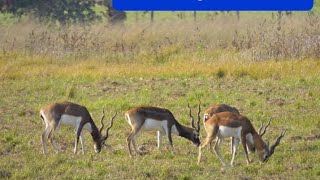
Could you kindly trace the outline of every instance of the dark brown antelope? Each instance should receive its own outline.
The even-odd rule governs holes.
[[[201,149],[211,143],[216,137],[217,139],[214,149],[217,155],[223,165],[226,165],[220,153],[220,146],[224,138],[232,137],[234,138],[232,156],[231,163],[231,167],[233,164],[239,142],[241,142],[243,146],[246,157],[247,163],[248,165],[250,162],[246,146],[247,142],[247,135],[251,135],[253,139],[253,144],[255,148],[260,161],[265,162],[269,159],[285,134],[286,130],[284,130],[276,140],[275,144],[269,147],[269,143],[267,143],[262,140],[262,136],[266,131],[267,127],[270,125],[270,121],[261,133],[263,126],[260,129],[258,134],[251,123],[249,119],[244,116],[239,115],[235,113],[229,112],[223,112],[213,115],[210,119],[206,120],[204,125],[207,135],[206,140],[200,145],[199,149],[198,164],[200,164],[201,158]]]
[[[53,140],[53,136],[55,131],[57,131],[60,125],[70,125],[74,127],[76,132],[76,136],[74,149],[74,153],[77,154],[77,147],[80,137],[80,141],[82,148],[82,153],[85,154],[84,141],[82,134],[83,133],[82,129],[88,130],[92,137],[94,142],[94,148],[96,152],[100,152],[102,147],[105,143],[108,137],[108,133],[113,124],[114,119],[117,113],[112,117],[110,121],[110,126],[106,130],[106,134],[102,136],[102,132],[104,127],[103,121],[105,116],[104,108],[103,111],[103,115],[100,120],[102,125],[99,131],[90,115],[86,107],[74,103],[68,102],[63,102],[59,103],[52,103],[45,107],[41,108],[40,113],[41,117],[45,123],[46,127],[42,135],[42,140],[43,152],[45,156],[47,153],[46,141],[48,138],[53,147],[58,153],[62,149],[56,145]]]
[[[132,130],[127,139],[128,148],[130,157],[133,157],[131,149],[131,142],[137,155],[139,155],[136,145],[136,136],[140,131],[145,130],[153,130],[157,131],[158,144],[158,148],[160,148],[162,137],[165,133],[172,150],[173,146],[171,133],[173,133],[177,135],[185,138],[193,142],[198,147],[200,143],[199,137],[200,125],[200,102],[199,104],[199,108],[197,126],[195,126],[194,121],[189,104],[188,103],[189,110],[189,114],[191,118],[192,122],[192,128],[182,125],[178,122],[174,116],[169,110],[161,108],[148,106],[144,107],[137,107],[127,111],[125,114],[125,117],[130,126],[131,126]]]

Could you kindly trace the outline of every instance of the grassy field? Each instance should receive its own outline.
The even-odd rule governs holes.
[[[196,24],[192,22],[162,23],[151,25],[143,24],[111,29],[98,25],[86,28],[80,27],[69,27],[65,29],[47,28],[35,23],[22,23],[0,28],[0,33],[7,35],[0,38],[0,179],[43,179],[47,178],[64,179],[220,179],[319,179],[320,175],[320,122],[319,118],[320,106],[320,77],[319,30],[318,16],[296,16],[283,19],[283,24],[280,28],[276,20],[261,18],[248,18],[236,23],[234,17],[217,19],[210,24],[203,22]],[[288,132],[272,157],[266,164],[260,164],[256,156],[252,154],[253,164],[246,165],[243,151],[240,145],[235,167],[223,167],[215,154],[211,154],[208,149],[204,149],[202,165],[196,165],[198,149],[190,142],[177,136],[173,136],[175,154],[173,156],[165,139],[161,150],[156,149],[156,132],[145,132],[141,134],[138,143],[146,154],[139,158],[130,159],[126,145],[126,138],[131,130],[124,118],[124,112],[132,107],[140,105],[150,105],[164,107],[172,111],[181,124],[190,125],[186,99],[196,108],[198,97],[202,102],[202,111],[214,103],[225,103],[237,107],[258,128],[262,121],[272,117],[273,121],[265,137],[271,144],[283,129],[288,128]],[[89,133],[85,134],[87,151],[86,156],[73,154],[74,131],[69,127],[61,127],[55,138],[64,149],[63,153],[56,154],[49,145],[49,156],[43,156],[40,138],[45,126],[39,116],[39,109],[48,103],[66,100],[86,105],[98,126],[102,108],[106,107],[109,118],[117,111],[120,112],[110,133],[106,148],[99,154],[94,153],[93,146]],[[226,159],[230,160],[229,143],[224,142],[222,151]],[[202,127],[201,140],[206,136]]]

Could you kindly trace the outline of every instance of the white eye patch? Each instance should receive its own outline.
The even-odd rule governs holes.
[[[196,131],[192,132],[194,133],[194,137],[197,138],[199,138],[199,133]]]

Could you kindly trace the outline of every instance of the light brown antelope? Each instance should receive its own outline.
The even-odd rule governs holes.
[[[216,104],[212,105],[205,111],[203,121],[205,124],[205,121],[212,117],[215,114],[222,112],[232,112],[237,114],[240,115],[240,113],[238,109],[234,107],[224,104]],[[253,143],[252,135],[249,134],[246,136],[247,140],[247,148],[249,151],[250,152],[254,152],[255,150]],[[231,154],[233,154],[233,147],[234,139],[235,138],[231,137]],[[212,143],[214,142],[211,142],[209,146],[211,152],[213,152],[212,147]]]
[[[194,121],[189,104],[188,103],[189,110],[189,114],[191,118],[192,122],[192,128],[182,125],[178,122],[174,116],[169,110],[161,108],[148,106],[144,107],[137,107],[127,111],[125,114],[125,117],[130,126],[131,126],[132,130],[127,139],[128,148],[130,157],[133,157],[131,149],[131,142],[137,155],[139,155],[136,145],[136,136],[140,131],[145,130],[153,130],[157,131],[158,145],[159,149],[162,141],[162,136],[165,134],[167,138],[172,150],[173,150],[173,146],[171,134],[173,133],[177,135],[185,138],[191,141],[198,147],[200,144],[199,136],[200,126],[200,102],[199,107],[197,126],[195,126]]]
[[[279,145],[281,139],[284,137],[286,130],[282,132],[280,136],[276,139],[276,143],[269,147],[269,143],[267,143],[262,140],[262,135],[266,132],[267,127],[265,127],[263,132],[259,134],[256,131],[248,118],[231,112],[222,112],[214,115],[206,121],[204,125],[207,135],[206,140],[199,146],[198,164],[200,164],[201,158],[201,150],[206,146],[212,142],[216,137],[217,139],[215,146],[215,152],[223,165],[226,165],[220,153],[220,146],[223,139],[229,137],[233,137],[234,139],[231,163],[231,167],[233,164],[239,142],[241,142],[243,146],[247,162],[248,165],[250,162],[246,146],[247,136],[250,134],[253,138],[253,143],[260,161],[262,162],[266,162],[274,152],[275,148]],[[261,127],[259,131],[261,131],[263,127]],[[267,126],[271,123],[269,122]]]
[[[215,104],[213,105],[212,105],[205,111],[204,116],[204,123],[207,120],[215,114],[222,112],[232,112],[240,115],[239,110],[234,107],[224,104]]]
[[[117,113],[112,117],[110,121],[110,126],[106,130],[106,134],[102,136],[102,132],[104,127],[103,121],[105,116],[104,108],[103,111],[103,115],[101,118],[101,122],[102,126],[99,131],[90,115],[86,107],[74,103],[68,102],[63,102],[59,103],[52,103],[45,107],[41,108],[40,115],[44,122],[46,126],[44,131],[41,137],[42,140],[43,152],[46,156],[47,152],[46,140],[48,139],[53,147],[57,152],[62,150],[54,143],[53,138],[54,132],[58,130],[58,127],[62,124],[66,125],[70,125],[74,127],[76,132],[74,151],[75,155],[77,152],[77,147],[80,137],[80,141],[82,148],[82,153],[85,154],[84,141],[82,134],[83,133],[82,129],[88,130],[92,137],[94,142],[94,148],[96,152],[100,152],[102,147],[105,143],[108,137],[108,133],[113,124],[114,119]]]
[[[212,105],[205,111],[204,116],[204,122],[215,114],[222,112],[232,112],[237,114],[240,115],[240,113],[238,109],[234,107],[224,104],[216,104]],[[253,142],[253,138],[251,134],[247,134],[246,139],[247,147],[248,151],[252,153],[255,152],[255,148]],[[260,136],[263,136],[265,133],[270,124],[271,120],[271,118],[268,123],[264,128],[264,126],[263,121],[259,130],[259,132],[258,130]],[[234,139],[235,138],[231,137],[231,155],[233,152],[233,143]],[[213,151],[212,148],[212,142],[211,142],[209,147],[211,152]],[[262,130],[262,129],[264,129],[263,133]]]

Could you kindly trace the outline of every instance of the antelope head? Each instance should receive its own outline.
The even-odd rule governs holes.
[[[269,142],[268,141],[264,141],[263,142],[262,137],[265,133],[267,129],[270,125],[271,119],[269,119],[269,121],[265,127],[263,122],[261,123],[261,127],[259,128],[258,135],[261,139],[263,143],[262,146],[263,146],[262,150],[257,150],[257,154],[259,158],[260,162],[267,162],[271,156],[272,156],[274,152],[276,147],[279,145],[281,140],[284,136],[287,130],[288,129],[283,130],[280,135],[276,138],[276,142],[273,145],[269,146]]]
[[[100,121],[101,123],[101,127],[99,131],[100,135],[100,139],[99,140],[95,142],[94,148],[97,153],[101,151],[101,148],[105,146],[105,143],[108,137],[109,133],[109,131],[113,125],[114,120],[117,115],[117,111],[116,113],[110,120],[110,125],[107,127],[105,135],[102,135],[103,132],[102,132],[105,125],[103,121],[104,121],[105,115],[105,109],[103,109],[102,116]]]
[[[195,126],[195,121],[193,116],[192,115],[192,111],[190,106],[188,102],[189,114],[189,115],[191,119],[191,123],[193,130],[192,142],[198,147],[200,144],[200,137],[199,139],[200,131],[200,118],[201,120],[200,116],[201,108],[201,103],[199,99],[198,111],[197,116],[198,116],[198,120]]]

